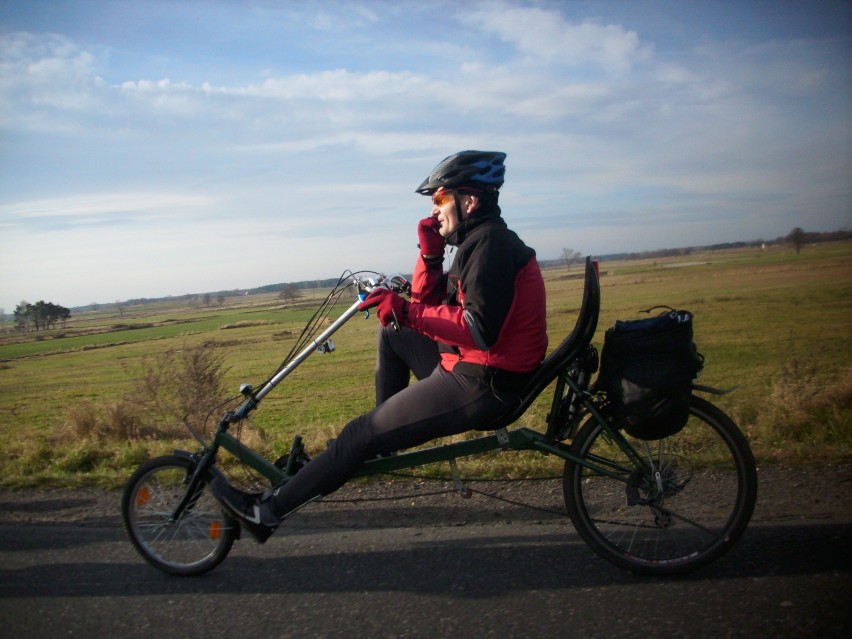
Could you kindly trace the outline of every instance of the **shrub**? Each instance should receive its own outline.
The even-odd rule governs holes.
[[[223,377],[226,371],[221,357],[216,355],[211,348],[199,347],[168,351],[155,357],[145,359],[139,373],[127,372],[137,380],[132,390],[122,399],[99,407],[91,402],[83,402],[69,408],[61,435],[66,439],[82,440],[129,441],[183,438],[188,435],[182,420],[187,419],[194,427],[201,427],[205,421],[219,406],[223,395]]]
[[[98,437],[99,421],[95,405],[91,402],[82,402],[73,405],[68,409],[64,426],[60,435],[68,435],[70,439],[80,439]]]
[[[172,437],[179,437],[185,434],[184,419],[197,428],[201,428],[221,404],[224,393],[223,378],[227,370],[224,366],[224,358],[203,345],[198,347],[167,351],[153,358],[146,359],[143,363],[143,370],[136,376],[137,382],[127,401],[135,406],[141,423],[140,433],[149,436],[156,433]]]

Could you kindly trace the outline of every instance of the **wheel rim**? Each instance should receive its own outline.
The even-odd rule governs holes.
[[[139,480],[129,498],[129,527],[141,550],[155,563],[166,569],[176,572],[188,572],[209,562],[217,559],[224,546],[232,542],[233,531],[230,522],[223,514],[215,499],[203,488],[178,520],[172,521],[171,514],[186,492],[187,469],[176,465],[154,469]]]
[[[645,566],[651,569],[703,564],[724,551],[740,533],[749,517],[743,494],[745,464],[727,433],[714,427],[711,418],[694,407],[687,426],[678,434],[659,441],[645,442],[626,437],[640,453],[648,468],[623,475],[621,480],[600,475],[579,466],[573,466],[573,472],[581,474],[580,481],[573,482],[576,508],[582,510],[588,529],[585,533],[600,545],[609,558],[634,567]],[[586,441],[586,453],[619,461],[624,468],[629,464],[599,427]]]

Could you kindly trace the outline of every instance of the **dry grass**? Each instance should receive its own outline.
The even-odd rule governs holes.
[[[196,431],[209,438],[224,409],[222,400],[225,373],[224,358],[213,350],[213,345],[206,341],[198,346],[164,353],[144,360],[141,371],[135,373],[136,385],[123,399],[98,406],[90,402],[74,406],[69,410],[65,426],[58,442],[67,452],[53,466],[68,473],[85,474],[102,465],[121,463],[137,464],[151,456],[149,451],[166,443],[179,445],[190,436],[185,423],[189,423]],[[255,426],[248,420],[242,420],[232,432],[246,445],[267,455],[272,455],[271,447],[264,431]],[[247,487],[257,483],[235,459],[226,457],[222,461],[223,468]],[[242,399],[232,397],[223,403],[231,404]],[[116,449],[124,453],[121,459],[115,459]]]
[[[100,403],[84,401],[73,404],[67,410],[64,423],[55,436],[41,438],[30,448],[10,454],[11,463],[19,468],[23,483],[54,483],[56,476],[70,476],[79,481],[111,483],[107,476],[115,466],[135,465],[152,456],[166,451],[188,439],[189,435],[184,420],[201,430],[210,415],[216,414],[223,395],[224,359],[206,344],[194,347],[172,350],[142,360],[141,371],[127,371],[136,381],[129,392],[119,399]],[[261,432],[247,424],[243,430],[245,442],[254,447],[263,447]]]
[[[852,368],[848,368],[832,385],[825,384],[816,363],[793,358],[779,373],[773,381],[771,390],[751,432],[754,444],[773,457],[788,458],[792,456],[807,459],[829,456],[848,457],[852,447]]]
[[[136,380],[132,390],[119,400],[100,405],[88,401],[69,407],[62,433],[65,437],[110,441],[129,441],[182,438],[186,435],[185,420],[199,430],[217,410],[225,396],[223,378],[226,371],[223,357],[204,345],[168,351],[143,360],[141,372],[128,371],[127,375]]]

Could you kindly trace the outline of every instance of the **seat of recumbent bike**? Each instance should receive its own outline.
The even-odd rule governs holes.
[[[517,406],[502,418],[488,425],[484,430],[496,430],[510,425],[519,419],[543,390],[572,362],[584,353],[594,336],[599,316],[600,304],[600,288],[597,262],[587,256],[585,268],[583,302],[574,327],[564,341],[545,358],[528,382],[520,395],[520,400]]]

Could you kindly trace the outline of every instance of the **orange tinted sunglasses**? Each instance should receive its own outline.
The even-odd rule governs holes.
[[[432,201],[434,206],[440,207],[449,202],[453,200],[454,195],[453,191],[443,190],[435,192],[432,196]]]

